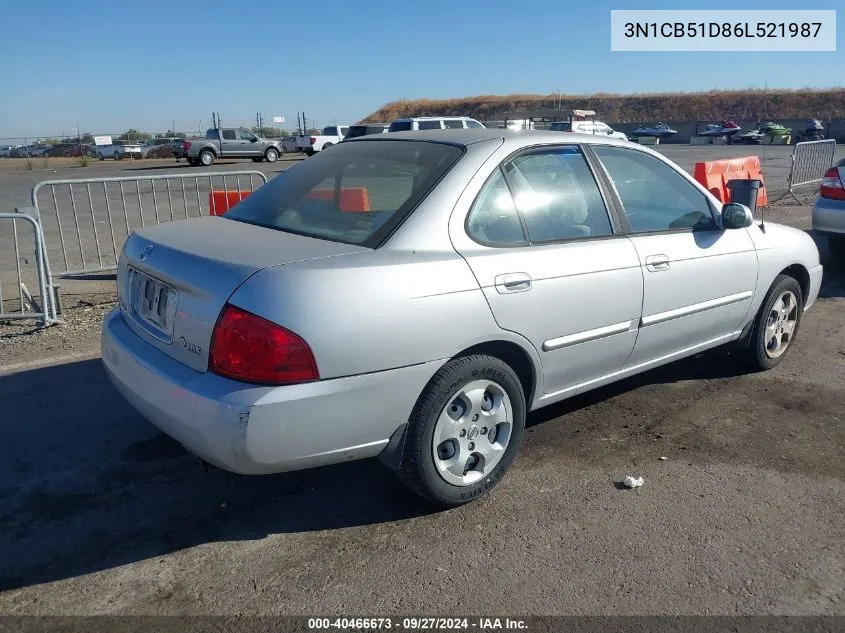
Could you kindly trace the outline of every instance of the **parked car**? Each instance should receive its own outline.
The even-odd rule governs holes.
[[[816,199],[812,213],[812,225],[814,233],[827,237],[830,250],[837,258],[845,258],[845,158],[825,172],[820,188],[819,195]]]
[[[217,158],[250,158],[255,162],[260,162],[264,160],[271,163],[276,162],[281,154],[281,149],[279,141],[260,137],[243,128],[212,128],[207,131],[204,139],[190,139],[183,141],[183,154],[191,165],[211,166]]]
[[[210,463],[243,474],[272,473],[378,456],[414,491],[439,506],[457,506],[484,495],[505,475],[517,452],[528,411],[729,342],[749,366],[767,370],[782,362],[792,347],[804,312],[816,301],[822,277],[818,248],[806,232],[767,221],[763,230],[745,205],[720,202],[681,168],[651,149],[596,135],[565,135],[549,132],[472,129],[368,135],[339,145],[260,187],[224,215],[138,228],[126,241],[117,270],[118,307],[105,318],[102,337],[104,367],[121,394],[156,426]]]
[[[600,135],[627,141],[628,137],[624,133],[613,130],[609,125],[600,121],[589,120],[571,121],[561,121],[553,122],[549,128],[552,131],[572,132],[574,133]]]
[[[350,140],[357,137],[375,134],[380,134],[388,132],[389,128],[389,124],[385,123],[370,123],[366,124],[356,124],[350,126],[344,140]]]
[[[142,158],[172,158],[174,154],[172,147],[172,143],[178,139],[162,137],[150,139],[141,144],[141,152]]]
[[[4,146],[0,148],[0,157],[7,157],[5,158],[11,157],[13,152],[17,146]]]
[[[141,144],[137,142],[132,142],[125,140],[115,140],[112,145],[96,146],[96,157],[101,161],[107,158],[112,158],[117,161],[127,157],[139,159],[142,158]]]
[[[89,146],[86,144],[82,144],[75,142],[55,144],[47,150],[46,155],[53,157],[78,157],[88,152]]]
[[[341,142],[345,137],[349,130],[349,126],[342,125],[340,126],[334,125],[325,127],[320,135],[310,135],[298,136],[296,142],[296,149],[305,153],[310,156],[325,149]]]
[[[398,119],[392,122],[389,127],[389,132],[398,132],[424,130],[439,129],[455,129],[478,128],[484,128],[483,124],[476,120],[468,117],[416,117]]]

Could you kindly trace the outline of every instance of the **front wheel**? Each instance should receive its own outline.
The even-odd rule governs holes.
[[[475,355],[454,359],[442,367],[429,382],[417,402],[409,419],[399,472],[399,476],[410,489],[433,504],[447,508],[465,504],[485,494],[501,480],[515,458],[525,425],[526,405],[522,386],[514,371],[500,359],[486,355]]]
[[[750,362],[753,368],[761,370],[772,369],[784,360],[798,332],[803,308],[803,300],[801,288],[795,279],[786,275],[779,275],[775,280],[756,318],[748,353]]]
[[[271,147],[267,149],[264,156],[268,163],[273,163],[277,161],[279,157],[279,153],[276,149]]]

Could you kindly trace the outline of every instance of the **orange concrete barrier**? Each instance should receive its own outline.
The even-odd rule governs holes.
[[[218,216],[222,215],[251,193],[250,191],[211,191],[209,194],[209,214]]]
[[[712,161],[696,162],[694,169],[694,178],[718,198],[722,203],[730,202],[730,193],[727,187],[729,181],[735,179],[753,179],[760,180],[762,184],[758,192],[757,207],[765,206],[768,202],[760,160],[758,155],[738,158]]]
[[[361,187],[341,188],[339,205],[341,212],[352,213],[369,212],[370,208],[367,188]],[[307,194],[305,198],[330,201],[334,200],[335,192],[333,189],[315,189]]]

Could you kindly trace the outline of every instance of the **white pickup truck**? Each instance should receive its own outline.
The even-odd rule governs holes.
[[[119,140],[110,145],[95,146],[96,157],[100,160],[104,160],[107,158],[112,158],[115,160],[120,160],[125,157],[138,158],[142,158],[142,151],[140,143]]]
[[[296,139],[296,147],[297,151],[303,151],[309,156],[326,148],[341,142],[345,137],[349,129],[349,125],[334,125],[325,127],[320,135],[312,136],[298,136]]]

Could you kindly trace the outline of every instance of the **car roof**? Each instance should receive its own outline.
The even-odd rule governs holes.
[[[445,115],[441,116],[435,116],[413,117],[407,117],[396,119],[393,122],[417,121],[440,120],[448,119],[451,120],[476,120],[471,117],[463,116],[456,116]]]
[[[373,136],[369,142],[387,142],[393,140],[409,140],[450,143],[465,146],[489,140],[499,139],[519,145],[584,143],[621,145],[630,146],[630,142],[603,136],[552,131],[538,130],[516,130],[497,128],[471,128],[467,129],[443,129],[397,132],[390,132],[386,134]],[[360,139],[352,139],[356,142]]]

